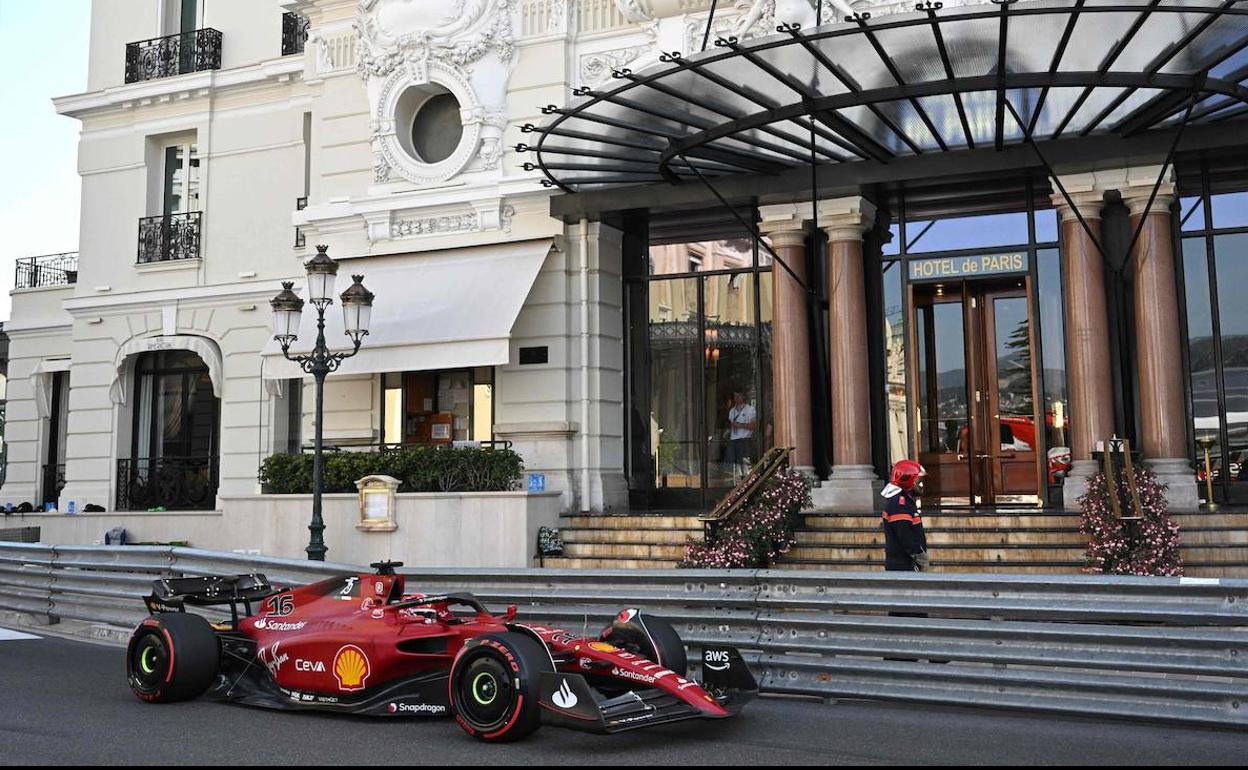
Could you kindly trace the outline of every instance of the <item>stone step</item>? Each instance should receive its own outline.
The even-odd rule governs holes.
[[[613,569],[617,570],[632,569],[667,569],[676,567],[676,561],[662,560],[614,558],[582,558],[560,557],[541,557],[538,566],[554,569]]]
[[[599,514],[595,515],[575,514],[565,514],[561,517],[560,528],[629,529],[702,529],[703,525],[696,515],[670,515],[658,513],[642,515],[630,514]]]
[[[998,530],[994,529],[974,530],[965,529],[961,530],[926,530],[928,545],[957,544],[995,545],[1059,544],[1084,546],[1088,538],[1077,530],[1063,529],[1013,530]],[[871,545],[882,546],[884,539],[883,531],[877,527],[869,529],[808,530],[796,532],[798,544],[807,545],[825,545],[840,546]]]
[[[936,563],[947,562],[1017,563],[1021,562],[1058,563],[1083,563],[1086,548],[1081,545],[1071,546],[1066,544],[1011,546],[973,545],[947,545],[930,548],[931,560]],[[884,559],[883,546],[817,546],[797,545],[785,555],[784,560],[808,560],[832,562],[846,560],[882,564]]]
[[[1018,515],[974,514],[938,514],[923,513],[922,518],[926,529],[951,528],[1038,529],[1043,528],[1078,528],[1080,518],[1078,514],[1038,514]],[[807,528],[822,529],[845,527],[856,527],[879,526],[881,514],[847,514],[805,513],[805,524]]]
[[[990,564],[971,563],[955,567],[937,568],[939,572],[1034,574],[1077,574],[1082,564],[996,563]],[[883,570],[882,562],[857,562],[847,561],[833,562],[811,561],[786,562],[776,565],[775,569],[789,569],[809,571],[831,571],[879,572]]]
[[[561,536],[565,543],[616,543],[623,542],[669,544],[683,544],[687,542],[702,542],[704,533],[702,529],[691,530],[683,529],[632,529],[566,528],[561,530]]]
[[[620,558],[643,559],[668,559],[675,561],[684,557],[685,545],[681,544],[624,543],[569,543],[565,540],[563,556],[570,558]]]
[[[1180,549],[1182,557],[1185,563],[1190,561],[1194,564],[1215,565],[1248,566],[1248,545],[1237,545],[1233,544],[1216,546],[1204,545],[1189,545],[1181,543]]]

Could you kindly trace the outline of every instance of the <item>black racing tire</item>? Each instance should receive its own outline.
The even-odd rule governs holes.
[[[688,671],[687,653],[684,644],[676,630],[662,618],[632,608],[621,611],[608,629],[602,634],[602,640],[629,652],[646,658],[665,667],[680,676],[685,677]]]
[[[549,654],[542,643],[519,633],[507,632],[480,636],[469,640],[452,665],[449,684],[451,706],[457,722],[470,735],[484,742],[507,742],[521,739],[535,732],[541,725],[541,711],[538,701],[539,676],[544,673],[553,673],[554,668]]]
[[[198,615],[174,612],[156,614],[138,625],[132,635],[127,648],[126,665],[128,683],[137,697],[147,702],[164,703],[193,699],[204,693],[216,677],[220,661],[220,647],[218,637],[206,620]]]

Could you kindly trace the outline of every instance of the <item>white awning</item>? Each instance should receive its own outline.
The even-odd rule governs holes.
[[[363,273],[365,286],[375,294],[370,331],[358,354],[343,362],[338,374],[420,371],[508,364],[510,333],[522,306],[553,244],[550,238],[426,253],[418,253],[344,261],[340,264],[335,296],[351,284],[351,273]],[[271,340],[263,351],[265,379],[279,379],[302,376],[297,365],[285,360],[277,343]],[[350,350],[349,340],[344,333],[341,309],[337,300],[326,311],[326,338],[332,350]],[[305,304],[298,339],[291,347],[292,354],[309,352],[316,338],[315,308]],[[299,288],[306,300],[306,285]]]

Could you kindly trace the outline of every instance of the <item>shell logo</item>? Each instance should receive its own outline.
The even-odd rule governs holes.
[[[366,681],[370,674],[370,665],[366,655],[360,648],[354,645],[345,645],[336,652],[333,664],[333,671],[340,690],[349,692],[363,689]]]

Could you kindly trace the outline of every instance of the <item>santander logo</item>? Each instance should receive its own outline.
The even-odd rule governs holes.
[[[563,709],[570,709],[576,706],[578,702],[576,695],[572,691],[566,679],[562,679],[560,688],[553,694],[552,699],[555,705]]]

